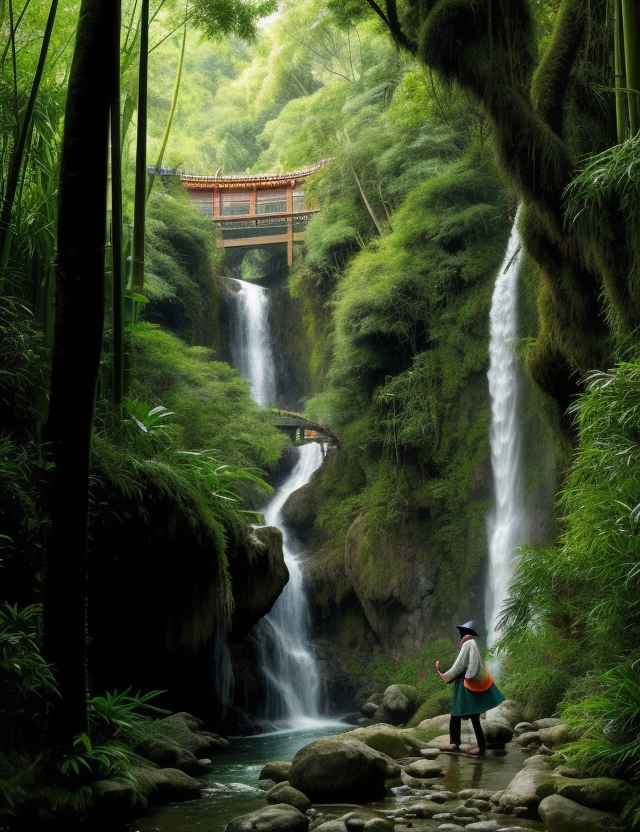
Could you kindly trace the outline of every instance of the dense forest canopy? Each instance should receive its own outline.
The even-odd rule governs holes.
[[[149,175],[150,165],[196,174],[284,172],[332,159],[307,185],[321,209],[311,220],[286,282],[285,316],[306,388],[299,407],[340,437],[341,451],[318,477],[311,527],[309,575],[317,603],[316,625],[328,641],[334,622],[352,620],[368,634],[352,653],[333,657],[367,678],[407,681],[456,619],[477,615],[486,551],[485,517],[492,496],[489,459],[488,322],[493,284],[519,204],[524,263],[520,291],[521,339],[526,395],[520,416],[530,457],[525,486],[531,505],[556,497],[519,557],[496,651],[503,661],[503,689],[535,715],[561,714],[583,737],[562,752],[579,770],[625,777],[638,787],[640,687],[634,631],[638,609],[638,285],[638,130],[640,123],[637,8],[630,0],[376,0],[261,2],[225,0],[40,3],[0,2],[0,447],[0,677],[8,698],[0,706],[0,796],[7,813],[21,810],[32,779],[55,782],[60,802],[73,803],[80,765],[96,777],[131,770],[117,727],[100,718],[99,695],[135,682],[138,644],[146,643],[150,663],[173,656],[166,676],[202,659],[216,634],[233,635],[242,574],[257,570],[261,558],[251,527],[288,443],[227,361],[220,328],[224,259],[212,223],[191,205],[175,176]],[[260,279],[278,272],[274,257],[247,257],[241,274]],[[423,716],[443,712],[449,700],[425,680]],[[119,596],[131,618],[115,624],[99,587]],[[132,630],[141,633],[130,653],[108,653],[114,631],[124,644]],[[418,603],[410,594],[418,574],[425,585]]]

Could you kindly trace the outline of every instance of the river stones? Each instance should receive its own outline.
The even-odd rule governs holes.
[[[307,832],[310,823],[309,818],[294,807],[286,804],[275,804],[235,818],[225,826],[225,832]]]
[[[404,767],[405,773],[414,778],[435,778],[442,777],[444,773],[443,768],[434,761],[426,759],[417,759]]]
[[[307,811],[312,805],[311,801],[300,791],[294,788],[287,782],[281,782],[265,793],[266,801],[272,804],[283,803],[293,806],[303,813]]]
[[[301,748],[293,758],[289,778],[290,785],[303,792],[313,801],[329,802],[356,801],[366,801],[375,799],[384,793],[385,781],[399,775],[401,768],[392,758],[369,747],[363,742],[348,735],[340,735],[317,740]]]
[[[548,832],[574,832],[578,830],[582,832],[601,832],[613,829],[619,819],[616,815],[583,806],[560,795],[551,795],[542,800],[538,808],[539,816],[546,825]]]
[[[513,811],[518,807],[525,807],[528,813],[534,814],[541,800],[555,793],[556,787],[556,779],[553,775],[549,763],[542,757],[532,757],[525,761],[523,768],[519,771],[503,791],[500,797],[500,806],[508,811]]]
[[[272,761],[265,764],[261,771],[258,779],[263,780],[267,779],[272,780],[276,783],[284,782],[288,780],[291,767],[291,761]]]

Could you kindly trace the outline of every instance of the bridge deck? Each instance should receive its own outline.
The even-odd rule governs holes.
[[[241,247],[259,247],[278,243],[287,245],[287,262],[290,267],[293,262],[293,244],[304,239],[305,228],[310,219],[320,208],[308,199],[302,186],[307,178],[333,160],[325,159],[308,168],[280,174],[247,174],[206,176],[185,174],[168,169],[149,168],[150,173],[178,176],[191,198],[191,202],[218,225],[221,232],[219,244],[224,248]]]

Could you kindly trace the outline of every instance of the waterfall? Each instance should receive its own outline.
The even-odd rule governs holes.
[[[283,551],[290,578],[288,582],[269,614],[260,621],[256,629],[261,665],[267,684],[264,717],[280,727],[297,728],[309,726],[319,719],[320,697],[320,680],[315,660],[309,645],[310,620],[299,561],[300,550],[298,541],[282,526],[282,509],[289,495],[306,484],[315,470],[322,464],[325,448],[317,442],[310,442],[300,447],[300,457],[292,472],[273,497],[264,512],[267,525],[281,527],[283,535]]]
[[[255,284],[233,278],[229,278],[237,287],[235,313],[231,326],[231,341],[230,346],[233,365],[240,375],[251,383],[251,397],[259,404],[263,406],[274,403],[276,390],[273,355],[269,327],[269,291]]]
[[[497,623],[513,572],[516,549],[524,542],[527,531],[527,519],[524,505],[518,405],[520,364],[516,349],[517,329],[517,286],[522,254],[517,226],[520,209],[518,209],[504,259],[496,280],[490,315],[490,365],[488,377],[491,406],[491,421],[490,438],[494,491],[494,507],[487,519],[488,547],[488,571],[485,604],[485,616],[487,631],[487,645],[491,648],[497,639]]]

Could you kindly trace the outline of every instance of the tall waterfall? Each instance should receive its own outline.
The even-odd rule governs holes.
[[[487,520],[489,566],[485,602],[485,616],[488,635],[487,643],[490,648],[497,639],[496,626],[514,569],[515,551],[524,541],[527,533],[527,519],[524,505],[518,407],[520,365],[516,349],[517,329],[517,290],[522,254],[517,226],[520,210],[518,209],[504,259],[496,280],[490,315],[490,365],[488,377],[491,406],[491,422],[490,437],[494,490],[494,507]]]
[[[300,457],[286,481],[282,484],[264,511],[266,524],[282,528],[284,557],[289,573],[289,581],[270,612],[258,623],[257,632],[261,665],[267,684],[264,718],[280,727],[299,728],[318,722],[320,706],[320,680],[314,657],[309,644],[310,630],[310,618],[299,561],[300,550],[297,540],[282,526],[282,509],[290,494],[306,484],[323,460],[324,448],[320,443],[312,442],[300,447]]]
[[[257,285],[234,278],[230,278],[237,287],[235,313],[231,326],[231,350],[233,365],[240,375],[251,383],[251,397],[262,406],[275,403],[276,386],[273,355],[269,327],[269,294],[267,290]]]

